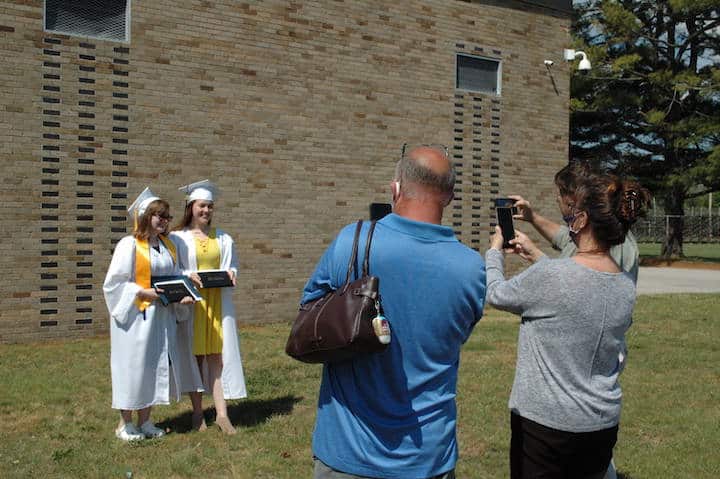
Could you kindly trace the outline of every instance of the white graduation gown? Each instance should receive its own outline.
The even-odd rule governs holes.
[[[126,236],[117,245],[103,285],[104,294],[110,318],[112,396],[112,409],[136,410],[159,404],[168,404],[171,397],[179,401],[178,381],[176,339],[176,320],[182,310],[190,310],[191,306],[174,303],[165,308],[159,301],[154,301],[146,308],[144,313],[139,311],[135,303],[136,294],[142,287],[134,282],[135,270],[135,240],[133,236]],[[151,275],[174,275],[181,274],[170,253],[161,242],[160,252],[150,247]]]
[[[242,363],[234,305],[232,299],[233,287],[225,287],[221,291],[223,340],[222,355],[223,366],[222,379],[223,394],[225,399],[238,399],[247,397],[247,394]],[[197,261],[194,236],[189,230],[171,232],[170,237],[176,245],[179,264],[185,275],[197,270]],[[216,235],[219,243],[221,256],[220,269],[234,271],[237,277],[238,262],[231,236],[217,228]],[[182,363],[179,368],[180,386],[181,392],[212,390],[209,384],[204,385],[196,380],[198,368],[196,360],[190,364]],[[188,351],[192,352],[193,338],[193,326],[192,321],[185,321],[179,324],[177,340],[179,350],[183,351],[182,356]]]

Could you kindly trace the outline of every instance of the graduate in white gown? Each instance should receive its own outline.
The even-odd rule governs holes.
[[[198,431],[206,428],[203,414],[201,390],[212,391],[216,412],[216,423],[224,433],[233,435],[236,431],[228,418],[226,399],[239,399],[247,396],[239,344],[234,305],[232,299],[233,287],[200,289],[204,300],[195,303],[193,321],[178,326],[178,348],[184,351],[191,351],[197,359],[197,364],[193,364],[191,369],[182,369],[180,374],[182,392],[189,392],[193,406],[193,427]],[[198,270],[216,269],[226,271],[234,287],[236,280],[238,264],[232,239],[229,234],[211,225],[217,192],[216,186],[208,179],[179,188],[187,194],[185,212],[181,222],[170,235],[178,248],[178,260],[186,275],[193,277]],[[204,384],[196,384],[194,369],[200,369]]]
[[[181,275],[177,262],[176,248],[165,235],[170,221],[169,205],[146,188],[128,210],[135,219],[134,235],[123,237],[116,247],[103,286],[104,294],[110,317],[112,396],[112,408],[121,410],[121,421],[115,432],[119,440],[130,441],[162,436],[165,432],[150,421],[151,406],[158,404],[168,404],[171,397],[179,399],[177,371],[176,321],[190,318],[189,314],[177,314],[191,309],[192,298],[184,297],[180,304],[174,302],[165,307],[159,300],[158,291],[151,287],[151,276]],[[132,421],[132,411],[137,411],[138,418],[137,427]]]

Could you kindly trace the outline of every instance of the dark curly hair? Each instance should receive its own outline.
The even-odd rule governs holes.
[[[562,169],[555,175],[555,182],[561,196],[571,199],[575,211],[585,211],[596,240],[605,248],[623,243],[630,228],[645,212],[649,205],[651,194],[636,181],[627,179],[622,179],[615,175],[598,170],[583,162],[573,162]]]

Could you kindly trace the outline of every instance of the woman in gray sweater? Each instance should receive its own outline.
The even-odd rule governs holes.
[[[509,402],[512,435],[510,458],[511,478],[602,478],[608,466],[617,437],[622,395],[618,380],[625,363],[625,333],[630,326],[635,297],[635,286],[629,275],[621,270],[609,254],[610,247],[622,243],[628,230],[647,203],[649,193],[634,182],[622,182],[616,176],[602,174],[586,169],[578,169],[578,175],[568,188],[561,188],[558,197],[559,206],[577,247],[577,252],[571,258],[549,259],[523,234],[516,232],[512,250],[502,251],[503,238],[498,227],[486,255],[487,279],[487,302],[498,308],[521,315],[515,377]],[[514,252],[536,263],[508,281],[504,276],[504,252]]]

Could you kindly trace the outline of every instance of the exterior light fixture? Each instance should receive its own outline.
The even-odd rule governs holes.
[[[578,65],[578,70],[585,71],[590,70],[592,67],[590,62],[587,58],[586,52],[581,51],[577,51],[573,49],[564,49],[564,59],[567,61],[574,61],[578,56],[582,57]]]

